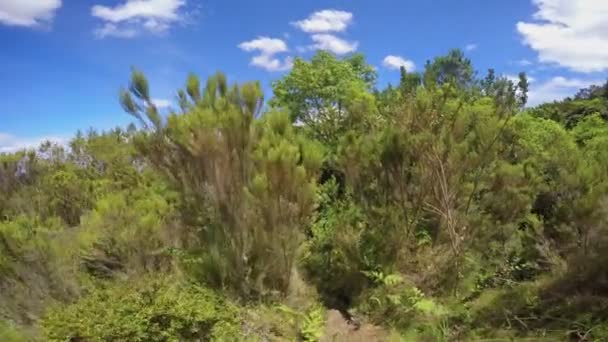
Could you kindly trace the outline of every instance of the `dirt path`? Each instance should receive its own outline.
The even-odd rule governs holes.
[[[385,341],[387,337],[387,332],[383,329],[377,326],[363,322],[359,327],[353,324],[349,324],[340,312],[336,310],[329,310],[327,313],[326,329],[324,337],[321,338],[320,342],[364,342]]]

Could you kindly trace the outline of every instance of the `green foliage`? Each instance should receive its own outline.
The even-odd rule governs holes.
[[[272,106],[288,109],[294,122],[302,122],[313,137],[322,141],[330,147],[334,147],[337,138],[346,130],[354,128],[364,129],[377,124],[377,118],[372,114],[375,110],[374,97],[368,92],[376,78],[373,68],[367,64],[362,56],[356,55],[340,60],[330,53],[321,51],[312,57],[310,62],[299,58],[294,61],[293,69],[284,78],[273,83],[273,89],[274,97],[271,102]]]
[[[127,271],[134,272],[157,271],[169,268],[170,264],[167,249],[172,246],[173,241],[170,237],[170,233],[166,228],[173,218],[173,208],[166,198],[167,191],[162,196],[160,192],[166,189],[141,188],[126,192],[118,192],[105,196],[98,201],[94,210],[84,217],[79,231],[76,237],[81,249],[82,266],[90,273],[97,276],[105,277],[112,276],[112,271]]]
[[[314,207],[315,178],[323,158],[323,147],[297,133],[285,112],[270,112],[254,122],[259,113],[262,97],[259,83],[250,83],[228,88],[224,75],[218,74],[208,79],[202,98],[198,98],[198,82],[189,77],[187,93],[191,96],[188,112],[169,115],[166,124],[154,125],[154,131],[146,131],[137,137],[136,143],[140,152],[170,183],[180,196],[178,205],[186,227],[181,235],[180,249],[177,253],[185,271],[195,278],[213,286],[228,288],[244,296],[262,296],[277,291],[282,294],[287,290],[296,250],[302,238],[303,228]],[[143,117],[144,108],[147,104],[144,100],[135,116]],[[143,123],[144,130],[152,126]]]
[[[546,278],[535,282],[519,284],[513,287],[496,290],[485,291],[480,297],[471,303],[468,312],[471,325],[475,327],[475,334],[480,337],[496,336],[498,331],[508,332],[513,337],[542,337],[548,340],[565,340],[569,339],[580,340],[602,340],[605,336],[605,323],[599,313],[606,308],[606,301],[597,297],[592,298],[587,295],[571,293],[567,295],[556,288],[563,280]]]
[[[63,219],[68,225],[75,225],[79,223],[80,217],[86,209],[91,207],[91,190],[87,189],[89,183],[73,170],[58,170],[43,181],[45,187],[50,199],[49,206],[50,211]]]
[[[61,236],[63,228],[59,220],[40,221],[25,216],[21,216],[10,222],[0,222],[0,289],[0,317],[7,317],[20,324],[29,324],[38,317],[49,303],[69,299],[77,293],[75,275],[72,268],[62,262],[63,255],[76,253],[73,244],[66,243]]]
[[[435,340],[447,340],[449,333],[447,326],[447,316],[449,312],[444,306],[429,298],[419,289],[406,280],[399,274],[385,274],[381,272],[374,272],[373,277],[377,286],[367,294],[360,307],[373,321],[391,326],[401,332],[405,339],[424,340],[431,338]]]
[[[4,272],[11,273],[16,271],[14,268],[16,264],[27,258],[28,255],[49,253],[50,249],[48,239],[54,230],[61,229],[55,225],[48,228],[40,225],[37,221],[24,216],[19,216],[16,220],[0,224],[0,242],[2,246],[0,257],[0,268]]]
[[[584,145],[588,144],[591,140],[599,138],[604,137],[608,134],[608,124],[602,118],[599,114],[593,114],[582,119],[572,130],[572,134],[574,135],[575,139],[578,144]]]
[[[238,309],[211,290],[188,284],[182,284],[167,277],[156,277],[146,278],[134,282],[113,284],[105,288],[101,288],[85,296],[75,303],[64,307],[53,307],[43,319],[42,325],[47,339],[51,341],[81,340],[102,341],[185,341],[235,339],[239,333],[238,321],[239,317]]]
[[[304,245],[301,261],[306,276],[317,288],[322,297],[328,305],[342,307],[346,305],[360,293],[366,286],[366,278],[362,272],[367,269],[368,258],[373,258],[372,251],[367,250],[365,235],[368,230],[363,213],[349,202],[339,202],[333,203],[335,196],[336,184],[331,182],[326,184],[325,191],[321,193],[320,206],[326,208],[317,217],[311,228],[311,237]]]
[[[5,322],[0,319],[0,340],[8,342],[25,342],[34,340],[34,337],[30,334],[23,331],[10,322]]]
[[[603,119],[608,119],[608,104],[606,98],[598,96],[584,96],[573,99],[569,98],[560,102],[548,103],[542,104],[530,110],[531,115],[556,121],[568,128],[575,127],[583,118],[593,115],[600,115]]]
[[[539,340],[605,340],[608,335],[607,273],[608,241],[608,85],[589,87],[562,101],[525,109],[530,83],[523,72],[515,82],[499,75],[492,68],[481,80],[463,51],[455,50],[431,60],[419,74],[400,69],[399,85],[375,90],[376,73],[361,54],[343,58],[319,51],[309,60],[297,59],[291,71],[273,83],[274,96],[266,107],[260,82],[230,84],[221,72],[202,80],[192,73],[177,93],[178,111],[158,109],[152,99],[152,88],[144,74],[134,68],[128,86],[119,93],[122,107],[139,123],[105,132],[78,132],[67,146],[45,143],[33,150],[0,155],[0,340],[35,340],[42,326],[48,340],[323,340],[326,306],[339,310],[350,323],[363,322],[363,332],[372,323],[391,331],[390,339],[420,341],[533,338]],[[239,300],[240,308],[214,291]]]
[[[325,309],[317,304],[313,303],[307,308],[298,309],[282,304],[275,302],[269,302],[267,303],[258,303],[244,307],[241,311],[241,334],[238,340],[253,341],[318,341],[322,334],[325,322]]]
[[[325,323],[325,309],[321,306],[314,306],[305,316],[302,323],[301,334],[303,340],[311,342],[319,341],[322,337]]]
[[[417,89],[421,84],[422,80],[421,75],[417,73],[408,73],[403,65],[400,69],[400,80],[399,89],[402,95],[410,95],[414,94]]]
[[[432,62],[428,61],[425,70],[423,78],[426,87],[431,87],[436,85],[440,86],[446,84],[451,84],[459,88],[464,89],[470,87],[473,81],[474,73],[471,61],[465,57],[463,52],[457,49],[453,49],[445,56],[436,57]]]

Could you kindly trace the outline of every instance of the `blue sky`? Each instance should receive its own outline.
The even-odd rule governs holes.
[[[319,47],[340,55],[361,51],[378,70],[380,85],[397,82],[399,65],[419,71],[427,60],[455,47],[465,50],[481,74],[491,67],[506,75],[516,75],[518,71],[526,71],[532,80],[530,97],[533,103],[556,99],[572,94],[579,88],[605,80],[608,72],[608,0],[522,0],[500,1],[476,0],[377,0],[289,1],[267,0],[252,1],[188,0],[0,0],[0,104],[0,152],[33,145],[46,138],[61,140],[71,136],[76,130],[91,127],[108,129],[131,121],[118,104],[117,94],[120,87],[126,85],[132,65],[142,69],[149,78],[153,95],[160,105],[172,103],[175,92],[190,71],[204,78],[217,70],[225,71],[230,81],[261,80],[270,97],[269,84],[288,70],[293,57],[309,57]]]

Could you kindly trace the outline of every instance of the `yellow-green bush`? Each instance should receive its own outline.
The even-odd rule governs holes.
[[[380,272],[367,272],[369,276],[377,286],[365,294],[359,308],[364,313],[369,316],[371,320],[380,325],[390,325],[403,334],[407,341],[413,340],[432,341],[448,339],[451,332],[447,325],[449,313],[448,309],[431,297],[427,296],[410,282],[398,274],[384,274]]]
[[[246,308],[243,317],[243,339],[260,340],[265,341],[269,340],[274,341],[291,341],[295,340],[309,342],[319,341],[324,332],[326,313],[325,308],[318,303],[312,303],[306,308],[298,309],[282,304],[263,304]]]
[[[128,270],[132,273],[168,268],[168,257],[165,252],[172,242],[165,228],[172,218],[172,206],[165,198],[151,188],[137,188],[130,191],[126,191],[110,194],[100,199],[92,211],[82,219],[82,225],[77,237],[85,268],[93,274],[107,276],[108,270],[106,266],[110,263],[117,269]]]
[[[64,341],[76,339],[91,341],[196,341],[213,339],[218,340],[235,340],[239,334],[239,312],[237,307],[211,290],[193,285],[181,283],[168,277],[156,277],[130,282],[117,283],[95,290],[71,305],[54,307],[47,313],[41,324],[47,339],[51,341]]]
[[[24,331],[19,327],[15,326],[13,323],[0,320],[0,341],[7,342],[26,342],[34,340],[35,338],[31,333]]]
[[[74,296],[77,291],[74,274],[70,268],[63,264],[59,251],[62,247],[64,255],[73,252],[72,245],[63,244],[60,238],[65,233],[56,220],[40,220],[19,215],[15,220],[7,222],[0,222],[0,317],[9,318],[18,323],[31,323],[40,315],[47,304],[57,301],[68,300]]]

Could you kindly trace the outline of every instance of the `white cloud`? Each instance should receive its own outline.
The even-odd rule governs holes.
[[[57,136],[26,137],[18,137],[14,135],[0,132],[0,153],[9,153],[18,151],[24,149],[33,149],[39,147],[39,145],[47,141],[50,141],[55,143],[62,144],[66,143],[68,139],[63,137]]]
[[[539,60],[546,63],[553,63],[581,72],[595,72],[608,70],[608,1],[602,0],[532,0],[539,10],[533,15],[537,22],[517,22],[517,28],[525,43],[538,52]]]
[[[247,52],[258,50],[263,54],[272,55],[277,53],[284,52],[288,51],[287,44],[283,40],[275,38],[263,37],[263,36],[250,41],[239,43],[238,47]]]
[[[249,52],[256,51],[260,53],[252,58],[250,64],[254,66],[259,67],[268,71],[282,71],[291,69],[293,62],[291,57],[285,57],[282,61],[274,55],[289,51],[286,43],[280,39],[261,36],[256,39],[249,41],[240,43],[238,47],[243,50]]]
[[[564,98],[574,96],[578,90],[594,84],[602,84],[603,82],[599,80],[586,80],[574,78],[569,79],[561,76],[556,76],[545,82],[533,85],[530,85],[528,105],[532,106],[547,102],[564,99]]]
[[[166,22],[154,19],[149,19],[145,21],[143,25],[144,27],[145,28],[151,32],[155,32],[158,33],[163,32],[169,29],[170,25]]]
[[[306,19],[305,19],[291,23],[301,30],[308,33],[331,32],[340,32],[345,30],[352,22],[353,18],[353,14],[349,12],[330,9],[326,9],[313,13]]]
[[[253,57],[251,61],[251,65],[259,67],[268,71],[283,71],[291,69],[293,65],[293,58],[288,56],[281,60],[270,55],[259,55]]]
[[[358,48],[358,41],[348,41],[333,34],[330,32],[344,32],[353,21],[353,14],[345,11],[330,9],[325,9],[311,14],[308,18],[291,23],[296,27],[303,31],[311,34],[311,38],[314,43],[308,46],[295,48],[300,52],[312,50],[327,50],[337,55],[341,55],[353,52]]]
[[[166,99],[153,98],[151,101],[157,108],[161,109],[170,107],[172,103],[170,100]]]
[[[526,59],[521,59],[517,61],[516,60],[516,64],[520,65],[521,66],[529,66],[533,64],[534,63]]]
[[[174,21],[179,18],[177,10],[186,3],[184,0],[127,0],[124,4],[116,6],[112,8],[107,6],[97,5],[93,6],[92,11],[92,15],[100,18],[104,20],[116,23],[135,18],[155,18],[163,20]]]
[[[334,35],[330,34],[313,34],[311,37],[314,42],[314,44],[310,46],[310,49],[319,50],[326,50],[334,53],[337,55],[341,55],[352,52],[356,51],[358,47],[358,41],[347,41]]]
[[[387,55],[384,59],[382,63],[384,67],[395,70],[399,69],[403,66],[406,70],[406,71],[411,72],[415,70],[415,65],[413,61],[409,60],[406,59],[400,56],[391,55]]]
[[[186,4],[186,0],[126,0],[126,2],[112,7],[100,5],[93,6],[90,13],[103,21],[103,25],[95,30],[96,36],[100,38],[108,37],[131,38],[136,36],[142,31],[146,31],[154,33],[159,33],[166,32],[174,23],[184,20],[179,10]]]
[[[95,35],[99,38],[109,37],[124,38],[132,38],[137,36],[138,32],[136,29],[127,27],[119,27],[112,23],[106,23],[103,27],[99,28],[94,31]]]
[[[516,85],[519,83],[519,75],[511,74],[503,74],[503,77],[511,81]],[[535,78],[528,75],[525,76],[527,76],[527,80],[529,84],[533,83],[537,80]]]
[[[55,13],[62,5],[62,0],[0,0],[0,23],[6,25],[32,27],[51,21]]]
[[[468,51],[473,51],[477,49],[478,47],[478,45],[474,43],[470,43],[465,46],[465,50]]]

